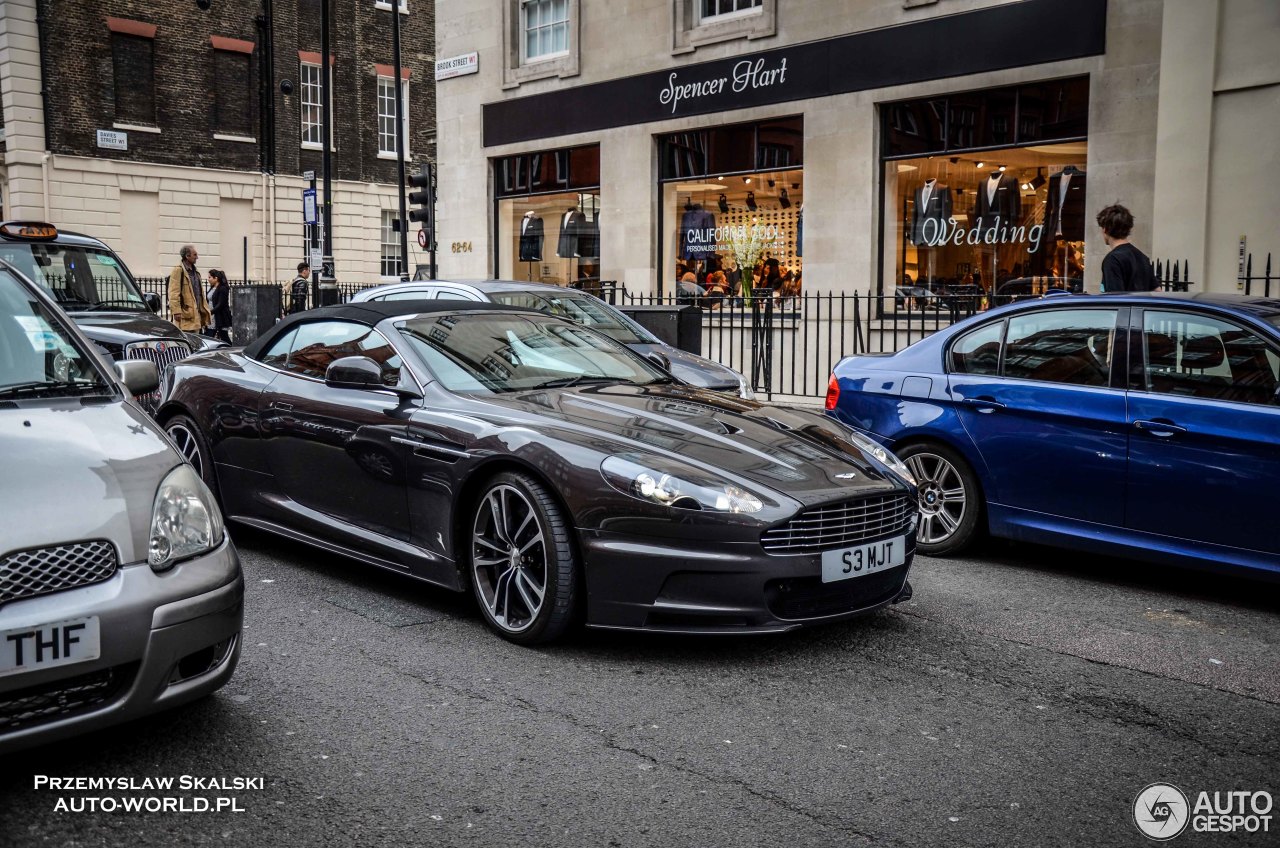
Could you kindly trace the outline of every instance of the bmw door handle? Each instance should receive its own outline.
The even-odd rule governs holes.
[[[962,400],[963,405],[974,407],[979,413],[989,414],[997,409],[1004,409],[1007,405],[987,396],[978,396],[980,397],[964,398]]]
[[[278,402],[273,404],[274,408],[279,411],[284,412],[292,411],[293,405],[289,403],[285,402]]]
[[[1136,429],[1161,438],[1166,438],[1176,435],[1186,434],[1188,429],[1166,420],[1158,419],[1154,420],[1135,420],[1132,426]]]

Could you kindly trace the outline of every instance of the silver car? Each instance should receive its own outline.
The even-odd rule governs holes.
[[[144,360],[109,363],[45,292],[6,263],[0,261],[0,754],[114,724],[196,699],[221,687],[231,676],[238,660],[244,588],[239,561],[211,492],[162,431],[129,396],[146,394],[159,386],[156,365]]]
[[[358,291],[350,302],[439,299],[498,303],[507,306],[533,309],[566,318],[600,332],[659,365],[683,383],[710,390],[734,393],[748,399],[752,392],[744,376],[731,368],[665,343],[615,307],[588,293],[562,286],[531,282],[494,280],[464,282],[435,280],[390,283]]]

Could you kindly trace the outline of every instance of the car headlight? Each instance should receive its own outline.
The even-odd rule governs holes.
[[[755,396],[754,392],[745,376],[737,372],[734,372],[738,380],[739,386],[738,394],[741,399],[748,400],[754,400]]]
[[[871,456],[884,465],[900,477],[914,489],[918,484],[912,473],[902,460],[886,448],[873,440],[854,430],[850,430],[848,437],[853,444],[865,453]]]
[[[225,533],[222,516],[209,489],[190,465],[184,464],[173,469],[160,484],[155,497],[149,542],[148,561],[154,571],[165,571],[181,560],[207,552],[222,543]]]
[[[605,459],[600,468],[603,478],[616,490],[639,499],[674,508],[741,514],[756,513],[764,507],[762,501],[750,492],[689,467],[652,467],[666,464],[645,459],[641,461],[622,456],[612,456]]]

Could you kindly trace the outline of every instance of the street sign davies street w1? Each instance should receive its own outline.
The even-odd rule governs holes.
[[[303,192],[303,202],[304,224],[308,224],[313,225],[318,223],[317,200],[317,193],[315,189],[305,189]]]

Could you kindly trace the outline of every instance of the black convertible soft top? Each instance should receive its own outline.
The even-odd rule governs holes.
[[[298,324],[327,320],[344,320],[372,327],[387,318],[420,314],[484,312],[488,311],[526,313],[550,317],[536,310],[485,302],[464,302],[456,300],[393,300],[340,304],[312,309],[290,315],[281,320],[268,331],[245,347],[243,352],[248,358],[258,359],[261,351],[282,335]]]

